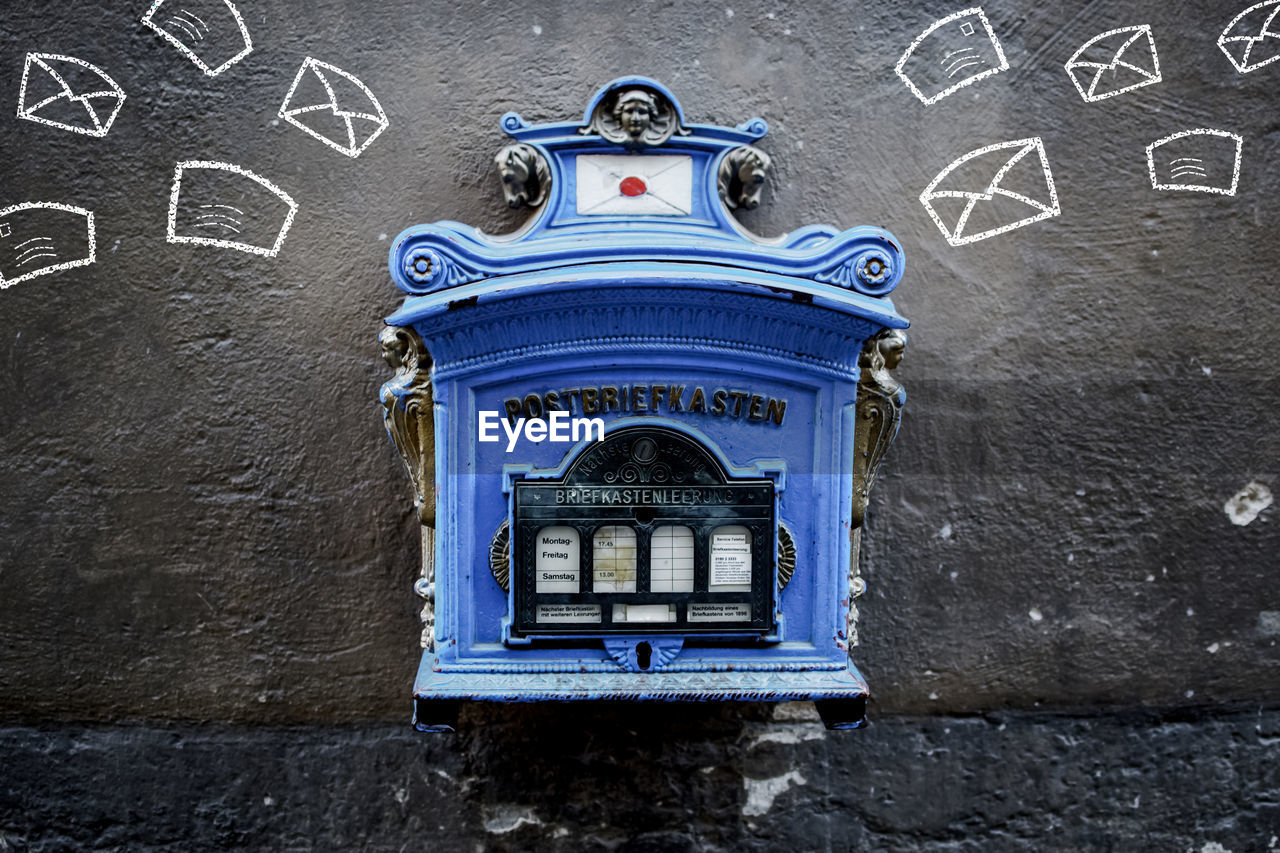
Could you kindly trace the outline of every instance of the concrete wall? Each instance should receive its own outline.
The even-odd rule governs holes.
[[[8,116],[0,120],[0,207],[35,200],[81,205],[96,214],[97,261],[0,290],[0,725],[0,848],[398,847],[416,834],[485,847],[901,849],[1263,849],[1280,828],[1273,757],[1280,686],[1280,539],[1273,507],[1241,526],[1223,504],[1250,483],[1277,488],[1280,333],[1280,126],[1275,119],[1280,63],[1238,74],[1215,43],[1241,3],[984,3],[1011,68],[925,107],[892,70],[917,33],[961,3],[441,3],[239,2],[255,50],[212,78],[141,23],[147,3],[9,3],[0,17],[0,97],[15,105],[28,51],[75,56],[103,68],[128,94],[114,126],[100,139]],[[872,732],[825,736],[801,707],[642,713],[620,708],[469,710],[465,736],[431,740],[403,732],[417,655],[416,540],[408,487],[378,416],[378,325],[399,302],[385,270],[388,243],[403,226],[448,218],[503,232],[521,219],[504,207],[490,158],[503,143],[497,117],[513,108],[534,122],[576,117],[598,85],[625,72],[654,76],[675,91],[691,121],[728,124],[763,115],[777,173],[748,227],[772,235],[815,222],[884,225],[903,242],[909,269],[894,302],[914,322],[902,367],[909,407],[868,512],[859,663],[873,685]],[[942,167],[977,147],[1036,135],[1044,141],[1062,215],[969,246],[949,246],[916,197]],[[277,257],[164,241],[174,163],[189,159],[231,162],[268,178],[295,198],[299,211]],[[276,118],[299,64],[310,55],[356,74],[379,98],[391,127],[353,160]],[[1143,149],[1159,137],[1204,126],[1244,137],[1235,196],[1152,190]],[[1155,35],[1163,82],[1086,104],[1062,67],[1078,46],[1103,30],[1146,23]],[[274,819],[247,810],[269,799],[286,809]]]

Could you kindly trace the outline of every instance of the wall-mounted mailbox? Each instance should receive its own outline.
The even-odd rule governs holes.
[[[905,322],[888,297],[902,276],[903,254],[889,233],[869,226],[841,232],[815,225],[767,241],[746,231],[732,211],[757,205],[771,159],[754,145],[767,131],[759,118],[734,128],[689,124],[672,94],[656,81],[632,77],[612,81],[593,96],[581,121],[530,125],[512,112],[501,125],[514,140],[496,158],[509,204],[533,209],[529,222],[512,235],[492,236],[453,221],[413,227],[399,235],[390,253],[391,276],[407,296],[382,333],[385,356],[398,372],[381,390],[386,423],[413,481],[423,536],[424,655],[415,687],[415,725],[424,730],[447,729],[460,701],[617,700],[680,701],[815,700],[829,727],[855,727],[863,721],[868,687],[847,656],[855,637],[858,535],[874,473],[896,431],[904,394],[888,373],[901,356]]]

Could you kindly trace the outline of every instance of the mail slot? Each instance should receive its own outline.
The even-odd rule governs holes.
[[[380,391],[385,422],[413,485],[424,559],[415,589],[424,599],[423,658],[414,688],[414,723],[424,731],[447,731],[465,701],[815,701],[829,728],[861,725],[869,688],[848,655],[856,640],[859,534],[874,475],[896,433],[905,394],[889,373],[901,357],[906,324],[888,296],[903,276],[903,255],[892,235],[880,228],[808,226],[777,238],[758,238],[735,217],[760,202],[772,159],[756,145],[768,130],[760,118],[732,127],[688,123],[674,94],[655,80],[628,76],[608,83],[591,98],[581,119],[532,125],[511,112],[500,123],[512,140],[495,157],[507,203],[530,214],[516,233],[497,237],[449,220],[408,228],[396,238],[389,256],[391,276],[406,298],[381,331],[384,356],[397,373]]]

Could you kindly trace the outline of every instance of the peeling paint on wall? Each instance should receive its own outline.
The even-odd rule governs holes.
[[[790,771],[780,776],[764,779],[753,779],[745,777],[743,781],[747,796],[747,800],[742,810],[743,815],[756,816],[765,814],[771,809],[775,798],[785,791],[793,784],[800,786],[806,784],[804,777],[797,771]]]
[[[1233,852],[1218,842],[1208,841],[1200,849],[1199,853],[1233,853]]]
[[[530,808],[507,804],[496,805],[484,822],[484,827],[487,832],[494,834],[503,834],[513,831],[526,824],[541,826],[542,822]]]
[[[1280,611],[1261,611],[1258,615],[1257,630],[1258,634],[1265,636],[1275,636],[1280,635]]]
[[[1272,504],[1274,500],[1271,490],[1264,484],[1255,480],[1245,486],[1224,504],[1224,510],[1233,524],[1240,526],[1247,525],[1256,519],[1260,513]]]
[[[820,740],[826,738],[826,731],[820,723],[815,722],[811,724],[794,724],[782,726],[765,731],[756,737],[751,745],[753,747],[766,742],[771,742],[789,745],[794,745],[805,741]]]

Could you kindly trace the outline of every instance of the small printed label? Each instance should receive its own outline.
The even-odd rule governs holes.
[[[635,532],[627,527],[606,526],[598,529],[593,539],[593,588],[595,592],[635,592],[637,552]]]
[[[536,562],[536,592],[541,593],[579,593],[579,535],[577,530],[564,526],[545,528],[538,533],[535,540]]]
[[[746,533],[713,534],[711,547],[710,586],[736,585],[749,585],[751,581],[751,547]]]
[[[751,606],[747,603],[704,603],[692,602],[688,605],[687,614],[687,622],[704,622],[751,621]]]
[[[659,604],[614,604],[613,609],[613,615],[612,619],[614,623],[629,622],[673,622],[677,617],[675,605]]]
[[[600,606],[596,604],[538,604],[536,614],[536,622],[579,623],[598,623],[602,620]]]

